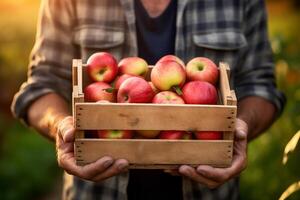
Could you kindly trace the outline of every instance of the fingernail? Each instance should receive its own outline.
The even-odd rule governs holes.
[[[128,164],[126,163],[122,163],[118,165],[118,169],[121,171],[125,170],[128,166]]]
[[[184,168],[183,171],[184,174],[187,175],[191,175],[192,173],[190,169],[188,168]]]
[[[197,172],[203,175],[205,174],[205,170],[199,168],[198,167]]]
[[[104,162],[103,166],[106,168],[107,168],[112,165],[113,161],[114,160],[108,160]]]

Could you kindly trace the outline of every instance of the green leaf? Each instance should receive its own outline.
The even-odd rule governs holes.
[[[283,158],[283,164],[286,164],[288,159],[288,154],[294,151],[297,145],[300,138],[300,129],[292,138],[288,143],[285,148]]]
[[[300,181],[296,182],[289,186],[282,194],[279,199],[280,200],[284,200],[290,196],[292,194],[298,190],[300,190]]]
[[[105,88],[107,89],[102,89],[105,91],[109,93],[112,93],[116,90],[113,88]]]

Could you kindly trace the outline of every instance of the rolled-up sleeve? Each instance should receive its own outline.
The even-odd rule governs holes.
[[[248,96],[259,96],[273,103],[277,109],[277,118],[282,113],[286,100],[284,94],[277,89],[276,86],[273,57],[268,37],[267,24],[267,18],[264,0],[253,0],[251,1],[246,1],[245,12],[245,32],[244,32],[248,45],[241,54],[239,68],[235,72],[234,84],[237,96],[239,100]]]
[[[72,42],[72,31],[74,15],[74,7],[71,0],[42,0],[40,10],[37,32],[35,44],[31,53],[27,81],[23,83],[18,92],[14,97],[11,108],[14,115],[25,122],[27,122],[27,109],[32,103],[40,97],[48,93],[56,93],[58,94],[68,101],[71,99],[71,66],[72,60],[76,55],[76,49]]]

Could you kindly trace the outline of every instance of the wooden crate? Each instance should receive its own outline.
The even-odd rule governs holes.
[[[232,160],[233,142],[233,134],[237,110],[235,92],[230,90],[229,81],[229,66],[225,63],[220,63],[219,67],[220,77],[218,91],[219,97],[219,101],[218,105],[196,105],[186,104],[182,105],[119,103],[96,103],[84,102],[83,88],[90,82],[86,72],[86,65],[82,64],[82,60],[73,60],[73,108],[74,124],[76,128],[75,141],[75,151],[76,161],[78,165],[82,165],[93,162],[105,155],[111,156],[114,158],[124,158],[128,160],[131,168],[162,169],[167,169],[176,168],[182,164],[186,164],[194,166],[201,164],[206,164],[217,167],[226,167],[230,165]],[[202,131],[208,130],[215,131],[223,131],[223,140],[170,140],[148,139],[93,139],[85,138],[84,130],[112,130],[186,130],[193,131],[197,130]]]

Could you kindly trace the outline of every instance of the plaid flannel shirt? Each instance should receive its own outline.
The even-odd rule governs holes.
[[[108,51],[115,55],[118,60],[123,57],[136,56],[138,51],[135,23],[134,6],[134,0],[103,0],[99,1],[89,0],[42,0],[36,42],[32,52],[27,81],[21,86],[20,91],[16,94],[12,105],[12,109],[15,116],[25,121],[27,116],[26,111],[30,104],[38,98],[48,93],[54,92],[59,94],[70,103],[71,97],[71,62],[73,58],[82,58],[85,62],[92,53],[99,51]],[[268,39],[265,5],[263,0],[180,0],[178,3],[175,54],[186,62],[193,57],[202,56],[210,58],[216,62],[223,61],[229,63],[231,70],[231,85],[236,91],[238,100],[248,96],[257,96],[267,99],[276,106],[278,116],[282,111],[285,101],[284,95],[276,89],[274,74],[274,67],[270,45]],[[66,174],[63,195],[65,199],[127,199],[126,190],[129,175],[125,173],[98,183],[88,182]],[[212,190],[183,177],[183,191],[184,199],[202,199],[206,200],[213,199],[225,200],[238,198],[238,179],[233,179],[216,189]]]

